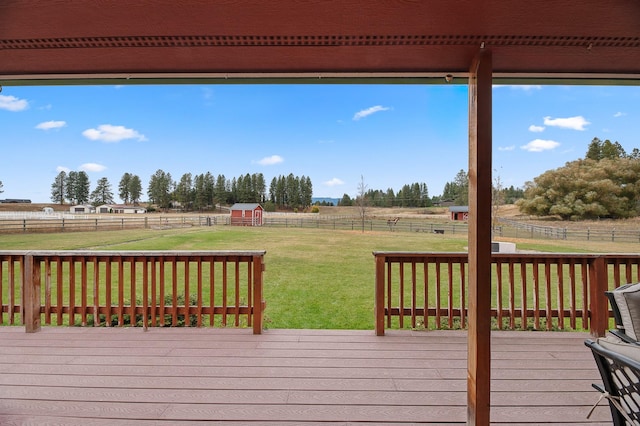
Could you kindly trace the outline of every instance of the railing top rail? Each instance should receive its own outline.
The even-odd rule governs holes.
[[[35,256],[66,257],[71,256],[100,257],[140,257],[145,256],[166,257],[194,256],[199,257],[222,256],[262,256],[266,254],[266,250],[215,250],[199,251],[177,250],[130,250],[118,251],[96,250],[0,250],[0,256],[30,255]]]
[[[554,258],[579,259],[608,258],[615,259],[625,258],[623,259],[640,259],[640,254],[636,253],[492,253],[492,258],[497,259],[533,259],[537,258],[542,259]],[[376,257],[385,257],[397,259],[406,259],[418,257],[445,258],[451,258],[468,257],[468,252],[422,252],[384,251],[374,251],[373,254]]]

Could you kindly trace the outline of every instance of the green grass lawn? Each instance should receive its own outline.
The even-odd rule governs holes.
[[[467,243],[466,235],[447,236],[423,233],[338,231],[292,228],[211,227],[213,228],[92,232],[51,234],[0,235],[1,249],[86,250],[265,250],[264,298],[267,303],[264,326],[272,328],[372,329],[373,325],[374,287],[374,251],[410,251],[465,252]],[[596,245],[586,247],[584,242],[529,241],[517,247],[531,250],[567,252],[604,251]]]

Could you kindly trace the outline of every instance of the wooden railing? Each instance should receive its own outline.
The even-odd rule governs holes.
[[[37,331],[42,324],[93,326],[212,326],[252,327],[255,335],[262,332],[264,251],[29,251],[0,251],[0,324],[24,324],[27,332]]]
[[[616,288],[622,284],[640,281],[640,254],[516,254],[494,253],[492,257],[492,279],[490,283],[480,283],[481,290],[492,292],[492,318],[497,329],[586,329],[596,336],[603,336],[609,324],[610,313],[604,291]],[[383,335],[386,327],[462,328],[466,327],[468,306],[466,301],[468,284],[467,253],[381,252],[375,252],[375,329],[377,335]]]

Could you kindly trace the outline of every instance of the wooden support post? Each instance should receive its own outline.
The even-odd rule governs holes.
[[[263,325],[263,273],[264,269],[263,256],[257,256],[253,256],[253,286],[254,284],[253,293],[253,334],[261,334]]]
[[[41,324],[40,314],[41,302],[41,272],[40,263],[34,260],[34,256],[28,253],[25,257],[24,268],[22,276],[22,290],[24,305],[24,316],[23,320],[25,327],[25,332],[32,333],[39,331]]]
[[[592,336],[596,338],[605,336],[608,326],[609,317],[608,306],[608,300],[604,294],[608,289],[608,284],[607,263],[604,257],[599,256],[590,263],[589,272],[589,288],[590,332]]]
[[[385,256],[374,253],[375,259],[375,334],[382,337],[385,333],[385,260]]]
[[[482,49],[475,58],[470,69],[469,84],[469,253],[469,320],[468,335],[467,420],[468,425],[479,425],[486,426],[490,425],[491,331],[491,217],[492,195],[492,56],[490,51]]]

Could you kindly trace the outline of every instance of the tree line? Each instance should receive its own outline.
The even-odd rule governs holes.
[[[339,205],[350,206],[359,204],[361,196],[368,207],[429,207],[445,203],[455,205],[464,206],[468,204],[469,180],[467,172],[461,169],[455,176],[452,181],[446,182],[442,195],[430,197],[426,183],[415,183],[403,185],[401,189],[396,192],[390,187],[385,191],[368,189],[353,199],[346,193],[339,201]],[[503,204],[510,204],[523,197],[523,189],[512,186],[505,188],[501,187],[497,178],[494,190],[494,196]]]
[[[613,219],[634,217],[640,215],[640,151],[636,147],[628,155],[618,142],[603,141],[596,137],[589,145],[585,157],[566,163],[563,167],[547,171],[525,184],[524,198],[517,203],[521,212],[539,216],[554,215],[566,220],[609,218]]]
[[[229,179],[222,174],[215,176],[210,172],[194,175],[190,173],[183,174],[179,181],[174,181],[170,173],[159,169],[150,177],[147,192],[148,202],[162,209],[179,208],[186,210],[203,210],[210,209],[219,204],[226,205],[237,203],[267,203],[282,209],[292,209],[305,208],[311,205],[313,189],[311,179],[304,176],[300,177],[292,175],[274,177],[267,193],[266,181],[262,173],[247,174]],[[60,204],[91,204],[95,206],[114,203],[114,195],[111,184],[106,177],[99,179],[94,190],[90,192],[90,181],[87,173],[83,171],[60,171],[51,186],[51,201]],[[142,184],[139,176],[131,173],[126,173],[121,177],[118,187],[118,196],[126,204],[139,204],[142,194]]]

